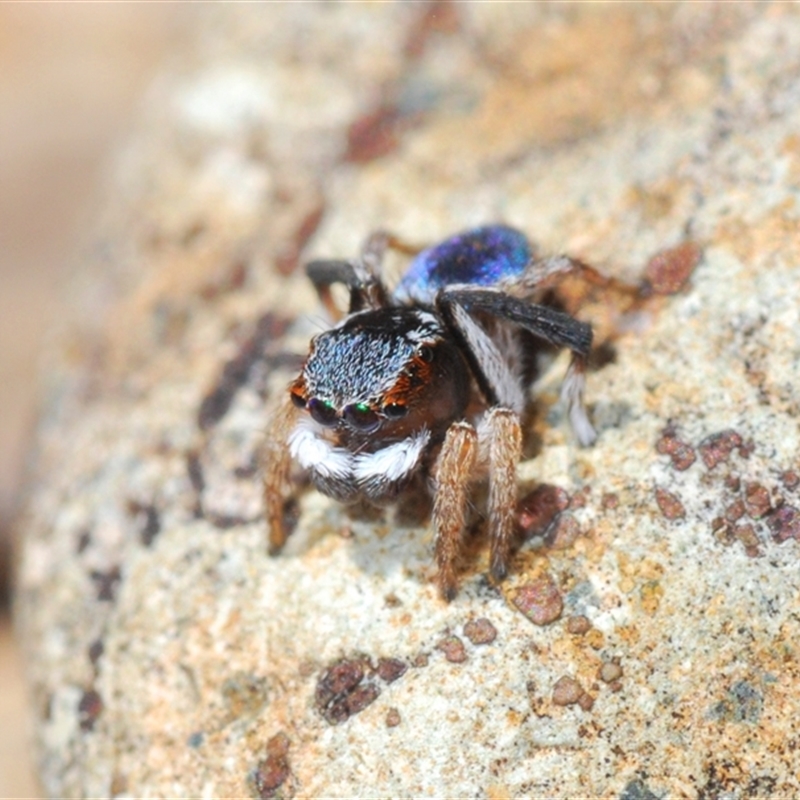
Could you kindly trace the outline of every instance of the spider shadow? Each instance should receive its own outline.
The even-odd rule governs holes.
[[[423,490],[404,493],[391,505],[381,508],[358,505],[347,508],[346,515],[355,522],[365,523],[349,550],[349,556],[360,570],[374,579],[384,579],[391,583],[399,570],[420,587],[435,591],[434,577],[436,573],[434,550],[434,534],[431,524],[432,496]],[[497,596],[498,590],[487,578],[489,544],[486,506],[488,482],[479,482],[472,487],[468,519],[457,561],[457,569],[460,591],[478,592],[482,596]]]

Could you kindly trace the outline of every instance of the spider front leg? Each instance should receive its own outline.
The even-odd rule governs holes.
[[[435,478],[436,485],[433,512],[433,523],[436,537],[435,548],[435,558],[438,570],[436,580],[441,596],[448,601],[454,599],[457,589],[456,568],[465,527],[469,485],[477,455],[478,437],[474,427],[466,422],[456,422],[448,429],[436,463]]]
[[[488,412],[481,426],[481,434],[487,438],[489,462],[489,499],[488,512],[491,548],[490,571],[493,578],[499,582],[507,575],[510,552],[515,526],[515,512],[517,497],[517,484],[516,469],[521,457],[522,436],[519,415],[507,408],[495,407]]]
[[[273,416],[267,428],[265,440],[260,455],[265,517],[268,539],[268,553],[275,556],[284,546],[288,535],[284,523],[284,511],[289,492],[290,484],[289,477],[291,465],[291,457],[288,445],[288,439],[296,420],[296,410],[288,397],[273,411]]]

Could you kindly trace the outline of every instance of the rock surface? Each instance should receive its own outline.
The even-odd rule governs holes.
[[[799,367],[800,18],[792,5],[594,6],[500,4],[216,6],[200,16],[193,52],[181,54],[150,95],[139,129],[119,160],[102,235],[75,288],[76,317],[51,347],[38,443],[24,516],[17,610],[33,687],[40,777],[53,796],[615,796],[619,797],[795,795],[799,793],[800,489],[797,428]],[[381,226],[422,244],[472,224],[500,219],[524,229],[547,252],[569,252],[620,278],[636,281],[650,264],[667,286],[685,266],[687,246],[703,254],[684,290],[617,321],[625,330],[588,380],[588,400],[601,436],[590,451],[575,447],[556,401],[563,359],[542,377],[535,430],[541,446],[519,469],[521,485],[552,484],[570,495],[570,533],[552,548],[546,538],[523,545],[503,586],[486,581],[487,553],[478,541],[453,604],[440,602],[431,583],[431,533],[381,520],[350,520],[332,500],[307,492],[287,552],[276,560],[266,556],[255,456],[269,405],[279,395],[323,316],[297,264],[300,257],[353,255],[368,232]],[[532,601],[543,584],[564,606],[557,620],[536,626],[513,599]],[[604,327],[614,309],[586,308],[583,316]]]

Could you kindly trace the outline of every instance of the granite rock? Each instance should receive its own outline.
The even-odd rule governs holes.
[[[791,4],[566,5],[433,4],[209,6],[148,97],[137,129],[118,158],[97,240],[74,285],[73,317],[52,340],[24,514],[18,576],[17,617],[31,682],[40,778],[51,796],[593,796],[620,797],[797,795],[800,791],[798,747],[800,549],[798,467],[800,99],[800,16]],[[300,499],[296,529],[281,557],[267,556],[255,456],[270,411],[324,317],[297,263],[308,257],[353,255],[369,231],[383,227],[422,245],[469,225],[498,219],[517,225],[547,252],[567,252],[631,282],[650,269],[681,268],[689,246],[703,256],[678,294],[654,298],[633,316],[598,302],[580,311],[602,331],[618,330],[610,352],[589,375],[587,397],[600,437],[591,450],[574,445],[556,397],[565,362],[558,358],[539,381],[535,430],[540,446],[519,466],[520,485],[547,483],[569,494],[577,534],[561,549],[525,544],[500,587],[487,582],[487,550],[477,541],[454,602],[443,604],[431,583],[431,531],[397,525],[393,516],[351,520],[335,502],[309,491]],[[546,578],[558,594],[564,612],[548,625],[533,625],[512,602],[520,588]],[[554,703],[554,687],[566,675],[587,702]],[[476,619],[497,633],[477,645],[469,627]],[[612,685],[596,678],[609,662],[622,668]]]

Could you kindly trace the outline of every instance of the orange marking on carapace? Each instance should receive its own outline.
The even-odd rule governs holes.
[[[391,389],[386,392],[382,399],[384,405],[393,404],[406,405],[425,390],[429,385],[432,378],[432,372],[431,363],[419,357],[413,357],[407,370],[402,373]]]

